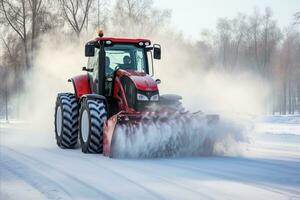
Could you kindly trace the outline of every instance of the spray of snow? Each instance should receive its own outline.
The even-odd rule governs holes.
[[[201,110],[206,112],[227,113],[262,114],[267,112],[267,98],[270,94],[269,84],[258,76],[248,71],[235,71],[229,72],[225,70],[219,69],[215,66],[208,66],[204,65],[199,54],[192,45],[183,39],[176,39],[180,36],[174,36],[168,33],[168,37],[162,36],[157,38],[157,42],[162,43],[162,60],[155,62],[155,76],[163,81],[160,88],[163,93],[173,93],[183,95],[184,106],[190,110]]]
[[[137,125],[121,125],[117,127],[113,140],[113,156],[121,158],[143,158],[166,157],[202,156],[219,155],[231,155],[241,153],[238,143],[241,145],[248,140],[245,133],[246,130],[244,125],[235,122],[228,119],[223,119],[211,121],[205,115],[188,113],[189,114],[178,114],[168,117],[167,121],[157,122],[152,121],[145,123],[141,123]]]
[[[68,83],[67,80],[72,77],[81,73],[81,68],[86,65],[86,59],[83,54],[83,49],[84,43],[70,41],[69,38],[58,35],[47,35],[42,38],[40,50],[37,53],[33,69],[26,74],[26,78],[25,93],[21,96],[22,102],[21,118],[27,121],[34,123],[34,128],[46,133],[52,133],[54,130],[54,110],[57,93],[64,92],[74,92],[72,84]]]

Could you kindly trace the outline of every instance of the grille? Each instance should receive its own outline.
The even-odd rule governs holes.
[[[136,103],[135,110],[139,112],[143,112],[149,110],[148,107],[152,105],[155,102],[151,101],[137,101]],[[149,100],[153,95],[159,94],[159,92],[157,91],[140,91],[140,90],[137,92],[148,97]]]

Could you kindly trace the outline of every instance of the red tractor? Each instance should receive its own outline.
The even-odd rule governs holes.
[[[70,79],[74,87],[74,93],[59,93],[56,100],[55,117],[55,129],[57,145],[62,148],[74,148],[77,144],[79,135],[82,151],[85,153],[103,153],[104,156],[112,156],[111,146],[116,125],[130,123],[138,123],[150,114],[154,118],[159,117],[162,111],[173,113],[172,106],[176,108],[180,105],[180,101],[181,97],[177,95],[160,95],[158,88],[159,80],[154,80],[151,75],[153,71],[153,59],[161,59],[161,47],[157,44],[151,45],[150,40],[144,39],[110,38],[101,36],[85,44],[85,55],[88,59],[87,67],[82,67],[86,74],[77,76]],[[151,109],[151,105],[164,105],[162,109]]]

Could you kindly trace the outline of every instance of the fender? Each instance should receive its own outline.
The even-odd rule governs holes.
[[[78,98],[79,100],[82,95],[91,94],[91,90],[88,77],[88,74],[82,74],[84,75],[79,75],[72,78],[67,81],[74,83],[73,84],[74,90],[77,98]]]

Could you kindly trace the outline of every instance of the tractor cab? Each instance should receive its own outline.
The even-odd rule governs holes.
[[[151,104],[154,101],[158,101],[159,97],[157,82],[152,79],[153,71],[153,59],[160,59],[161,55],[161,50],[160,45],[156,44],[152,46],[150,40],[144,39],[136,39],[118,38],[102,37],[101,36],[89,42],[85,45],[85,56],[88,57],[88,65],[82,69],[88,72],[88,78],[91,90],[91,93],[104,96],[109,102],[111,115],[115,114],[120,111],[133,112],[144,111],[147,105]]]
[[[146,54],[143,48],[135,46],[136,45],[126,44],[117,44],[110,47],[106,47],[105,50],[106,54],[105,61],[105,72],[106,76],[112,76],[114,72],[118,69],[126,70],[130,70],[139,72],[143,72],[149,74],[149,70],[148,65]]]
[[[87,71],[92,71],[97,65],[102,63],[105,67],[105,71],[106,75],[112,75],[117,69],[130,70],[139,72],[150,73],[149,67],[153,67],[152,64],[153,55],[152,54],[152,49],[154,52],[154,59],[160,59],[160,55],[161,53],[160,49],[160,45],[156,44],[151,47],[151,42],[146,39],[135,39],[115,38],[111,38],[99,37],[94,40],[87,43],[85,47],[85,56],[89,58],[88,64]],[[105,59],[99,61],[101,46],[104,52],[101,54],[105,54]]]

